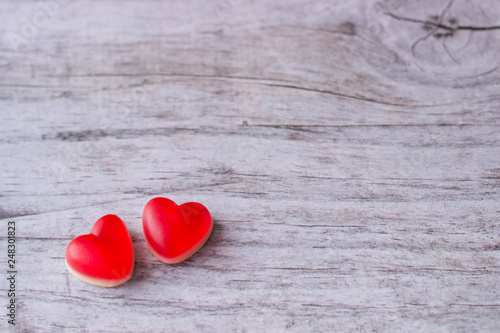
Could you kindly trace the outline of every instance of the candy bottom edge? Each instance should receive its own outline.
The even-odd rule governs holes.
[[[128,281],[132,277],[135,266],[135,258],[130,273],[124,278],[115,280],[111,280],[95,278],[89,277],[76,271],[76,270],[72,269],[66,260],[65,261],[66,266],[70,273],[72,273],[74,276],[83,281],[90,284],[102,287],[115,287],[124,283]]]
[[[174,264],[179,263],[189,258],[195,254],[206,242],[211,235],[213,228],[213,220],[211,220],[210,228],[206,234],[193,248],[186,252],[176,257],[164,257],[154,250],[148,241],[144,234],[144,238],[149,249],[155,257],[164,263],[169,264]]]

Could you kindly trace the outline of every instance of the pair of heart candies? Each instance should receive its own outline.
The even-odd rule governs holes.
[[[72,240],[67,247],[65,257],[67,267],[71,273],[80,279],[88,283],[105,287],[112,287],[122,284],[130,279],[134,269],[135,257],[132,242],[127,228],[122,220],[116,215],[107,215],[100,218],[94,225],[90,234],[80,236]],[[199,203],[191,202],[179,205],[168,199],[159,197],[150,200],[146,205],[143,212],[143,234],[148,247],[153,254],[161,261],[168,264],[178,263],[190,257],[202,247],[211,234],[213,227],[213,221],[208,209]]]

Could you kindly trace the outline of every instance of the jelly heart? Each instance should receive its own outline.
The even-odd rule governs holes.
[[[143,233],[147,244],[151,252],[161,261],[170,264],[178,263],[188,258],[200,249],[209,237],[213,228],[213,223],[212,218],[208,210],[201,203],[191,202],[178,205],[171,200],[159,197],[150,200],[145,206],[143,214]]]
[[[123,221],[117,215],[107,215],[100,218],[94,225],[90,234],[80,236],[71,241],[66,250],[66,263],[68,270],[78,278],[88,283],[105,287],[113,287],[128,281],[132,275],[134,268],[134,251],[131,239],[128,231]]]

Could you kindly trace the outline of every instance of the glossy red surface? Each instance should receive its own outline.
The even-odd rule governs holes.
[[[107,215],[100,218],[94,225],[90,234],[80,236],[71,241],[66,250],[66,262],[70,271],[83,280],[87,282],[99,285],[113,286],[124,282],[128,280],[132,274],[134,267],[134,251],[131,239],[128,231],[123,221],[117,215]]]
[[[213,225],[212,217],[207,209],[201,203],[191,202],[178,205],[171,200],[159,197],[151,200],[146,204],[143,214],[143,231],[146,242],[152,253],[160,260],[167,263],[175,263],[186,259],[192,255],[203,245],[210,235]]]

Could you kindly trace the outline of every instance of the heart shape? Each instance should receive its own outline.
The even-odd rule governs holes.
[[[172,264],[180,262],[190,257],[202,247],[211,234],[213,227],[213,221],[208,209],[201,204],[194,202],[190,202],[178,205],[171,200],[160,197],[149,200],[144,209],[143,216],[143,233],[147,244],[151,252],[161,261],[165,263]]]
[[[66,264],[70,272],[80,279],[88,283],[100,286],[111,287],[121,284],[129,280],[132,275],[134,268],[134,251],[131,239],[128,231],[123,221],[117,215],[107,215],[100,218],[94,225],[90,234],[82,235],[72,240],[69,244],[66,250]]]

